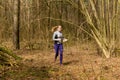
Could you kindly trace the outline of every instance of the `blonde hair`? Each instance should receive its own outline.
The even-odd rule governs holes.
[[[54,26],[51,31],[54,32],[57,30],[58,26]]]

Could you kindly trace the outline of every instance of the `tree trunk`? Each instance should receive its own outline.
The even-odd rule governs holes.
[[[13,33],[13,41],[14,49],[20,49],[19,38],[19,34],[20,20],[20,0],[14,0],[14,20]]]

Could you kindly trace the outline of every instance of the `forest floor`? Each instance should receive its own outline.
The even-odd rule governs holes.
[[[87,48],[76,50],[76,48],[75,47],[71,47],[71,48],[64,50],[64,57],[63,64],[64,65],[60,66],[59,61],[59,56],[56,62],[54,64],[54,51],[52,50],[48,51],[32,50],[22,50],[16,51],[17,54],[23,58],[21,64],[20,62],[19,66],[14,67],[9,70],[8,70],[3,74],[5,75],[1,77],[0,80],[120,80],[120,58],[118,57],[114,57],[107,59],[96,54],[96,51],[91,49]]]

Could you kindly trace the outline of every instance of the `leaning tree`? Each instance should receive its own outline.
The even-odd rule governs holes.
[[[119,37],[120,33],[119,35],[118,17],[119,19],[118,14],[118,4],[120,1],[118,2],[118,0],[79,0],[80,4],[80,7],[75,3],[71,0],[65,0],[68,2],[74,7],[79,9],[82,14],[83,14],[85,18],[87,23],[89,24],[88,29],[90,29],[91,32],[89,33],[88,31],[88,33],[96,42],[97,43],[107,59],[108,58],[112,55],[110,54],[113,54],[117,49],[117,45],[118,47],[117,43],[119,43]]]

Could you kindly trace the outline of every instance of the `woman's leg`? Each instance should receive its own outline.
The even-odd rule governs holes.
[[[59,45],[58,44],[54,44],[55,54],[55,60],[56,62],[57,57],[59,53]]]
[[[60,64],[62,64],[63,58],[63,44],[60,44],[59,48],[60,52]]]

